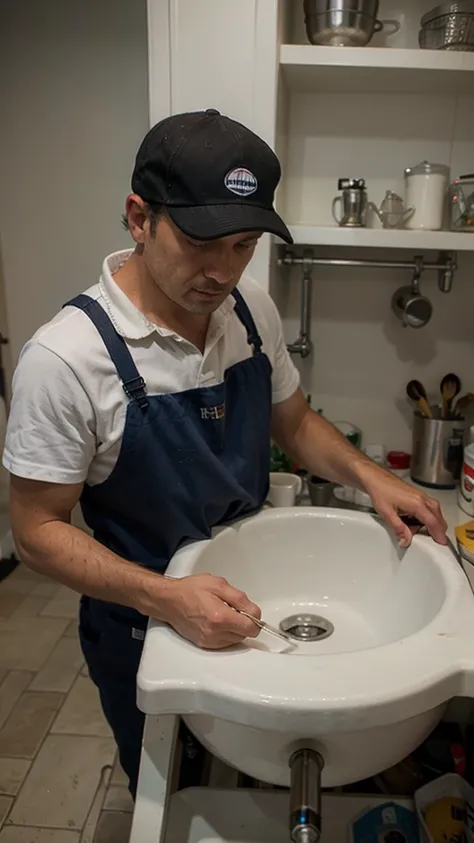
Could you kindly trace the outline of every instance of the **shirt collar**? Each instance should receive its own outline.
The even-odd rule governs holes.
[[[99,283],[100,292],[104,300],[106,310],[117,332],[126,339],[133,340],[143,339],[155,332],[165,337],[178,337],[174,331],[151,322],[132,302],[114,281],[113,274],[133,255],[133,248],[112,253],[105,258]],[[230,294],[212,315],[210,328],[214,330],[220,328],[235,306],[235,298]]]

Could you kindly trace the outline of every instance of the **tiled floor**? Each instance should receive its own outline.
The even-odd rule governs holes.
[[[0,584],[0,843],[128,843],[133,806],[124,775],[117,763],[115,745],[109,728],[101,712],[96,689],[87,675],[77,637],[77,618],[78,595],[20,566]]]

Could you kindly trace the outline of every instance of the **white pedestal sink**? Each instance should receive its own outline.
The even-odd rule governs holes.
[[[181,714],[200,741],[216,756],[254,777],[274,784],[289,785],[289,756],[297,742],[311,742],[324,757],[323,786],[334,786],[365,778],[391,766],[410,753],[435,726],[452,696],[474,696],[474,599],[464,574],[450,552],[427,538],[416,537],[409,551],[400,550],[385,527],[370,515],[339,510],[308,508],[270,510],[219,531],[212,540],[196,543],[179,551],[171,562],[167,574],[178,577],[207,571],[225,577],[261,606],[263,618],[276,627],[288,616],[304,612],[326,619],[335,631],[316,641],[287,645],[266,633],[226,651],[203,651],[186,641],[164,624],[150,623],[138,676],[138,705],[146,714]]]

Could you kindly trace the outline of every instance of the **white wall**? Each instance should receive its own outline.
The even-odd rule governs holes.
[[[455,276],[452,293],[442,294],[437,290],[437,273],[425,273],[421,289],[433,302],[434,314],[428,326],[419,330],[403,328],[391,311],[390,302],[393,293],[399,285],[409,282],[410,272],[398,270],[315,268],[312,319],[313,358],[302,362],[296,355],[295,361],[302,374],[304,388],[312,394],[312,407],[323,408],[325,416],[333,420],[349,420],[363,430],[365,444],[380,442],[391,448],[411,449],[411,409],[405,395],[405,384],[412,378],[420,378],[435,398],[441,377],[449,371],[457,371],[467,391],[474,391],[474,261],[471,255],[460,254],[460,269]],[[299,327],[299,291],[300,269],[282,270],[282,281],[276,286],[278,303],[283,316],[287,340],[295,340]],[[387,258],[387,252],[378,254],[372,250],[356,255],[371,258]],[[398,259],[410,258],[409,254],[397,252],[389,255]],[[320,250],[321,255],[334,254],[334,250]],[[353,256],[355,251],[349,250],[348,255]]]
[[[112,5],[91,0],[73,3],[62,0],[23,0],[19,3],[3,3],[0,16],[0,101],[2,105],[0,141],[0,226],[10,335],[14,359],[35,328],[50,317],[71,296],[97,281],[104,254],[129,245],[129,236],[121,229],[120,216],[128,190],[135,151],[148,126],[146,0],[118,0]]]

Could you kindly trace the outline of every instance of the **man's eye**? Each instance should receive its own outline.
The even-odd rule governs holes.
[[[188,244],[193,247],[196,248],[200,249],[207,248],[209,244],[205,242],[201,241],[196,242],[194,241],[188,240]]]
[[[252,249],[257,245],[257,241],[254,241],[250,242],[243,242],[236,244],[236,248],[242,249],[243,250],[247,250]]]

